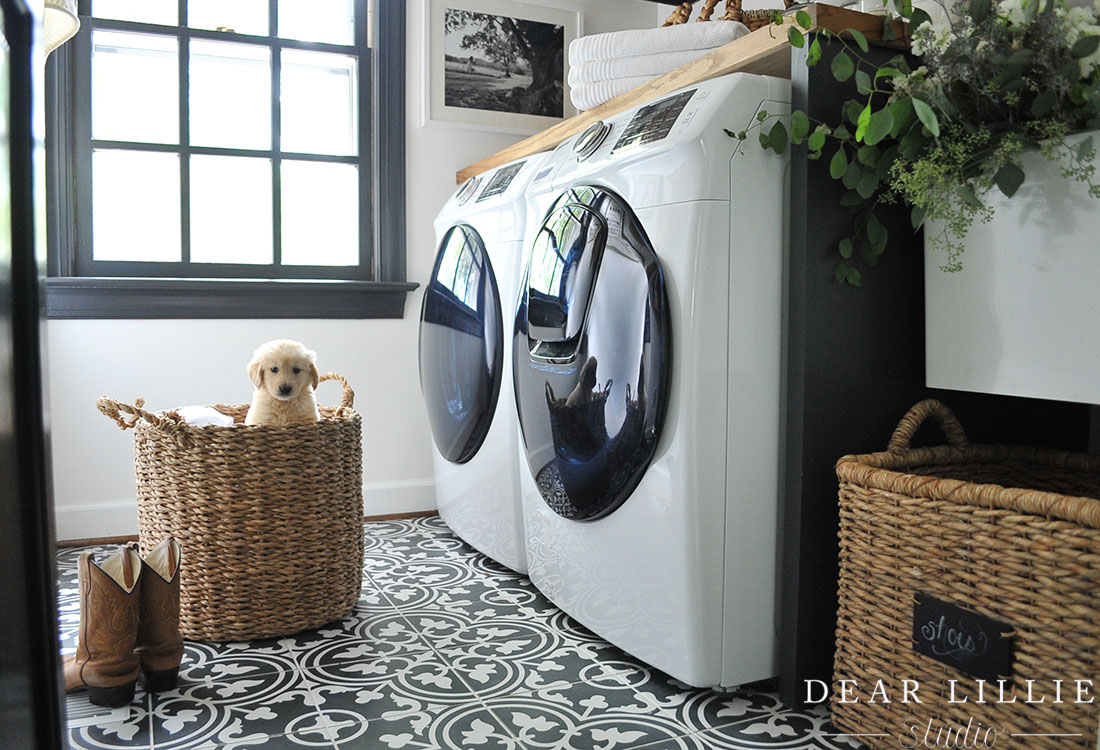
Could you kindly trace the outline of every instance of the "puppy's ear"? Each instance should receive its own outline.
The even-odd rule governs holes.
[[[248,364],[247,371],[250,378],[257,389],[261,388],[263,384],[264,370],[262,359],[257,356]]]
[[[314,390],[319,386],[320,378],[318,369],[316,365],[316,353],[306,349],[306,354],[308,358],[312,386]]]

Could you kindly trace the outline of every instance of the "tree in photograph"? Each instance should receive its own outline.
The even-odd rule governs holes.
[[[464,32],[460,44],[462,49],[479,49],[491,60],[501,65],[507,76],[511,76],[517,57],[525,61],[532,77],[532,83],[527,89],[516,92],[518,111],[546,114],[562,112],[562,78],[564,47],[564,30],[562,26],[539,22],[453,9],[449,9],[445,16],[445,33]]]

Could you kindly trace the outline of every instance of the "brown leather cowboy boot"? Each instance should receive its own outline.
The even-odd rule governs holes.
[[[181,544],[172,537],[167,537],[149,552],[142,560],[143,570],[141,577],[140,616],[135,650],[140,660],[143,686],[150,692],[159,692],[176,688],[184,647],[179,628]]]
[[[87,688],[91,703],[103,706],[118,707],[129,703],[133,698],[140,665],[134,650],[138,627],[141,568],[141,560],[138,554],[128,547],[122,547],[101,564],[94,561],[90,552],[81,553],[78,564],[78,576],[80,595],[80,626],[76,653],[64,661],[66,692]]]

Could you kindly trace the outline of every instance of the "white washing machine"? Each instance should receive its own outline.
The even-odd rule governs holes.
[[[514,382],[521,430],[520,459],[529,577],[551,600],[590,629],[645,662],[693,686],[735,686],[776,675],[779,437],[788,159],[761,148],[754,137],[742,144],[723,131],[749,129],[761,107],[772,113],[789,112],[789,81],[738,73],[695,85],[610,118],[557,148],[540,171],[552,171],[528,190],[530,221],[545,220],[530,230],[513,336]]]
[[[434,461],[438,510],[448,526],[473,547],[516,572],[526,572],[516,453],[517,423],[511,378],[511,352],[508,343],[516,303],[526,215],[525,189],[545,155],[540,154],[502,166],[465,182],[447,202],[435,220],[437,255],[423,298],[419,342],[420,379],[435,446]]]

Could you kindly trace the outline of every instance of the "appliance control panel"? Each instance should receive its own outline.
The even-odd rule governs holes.
[[[667,137],[683,111],[698,89],[693,88],[639,108],[626,126],[613,147],[612,154],[627,147],[642,145],[661,140]]]
[[[468,179],[459,187],[455,194],[455,200],[459,205],[463,205],[469,201],[477,191],[482,183],[482,177],[476,176]]]
[[[602,144],[612,130],[612,125],[601,120],[594,123],[585,130],[581,134],[574,143],[573,150],[578,161],[582,161],[590,157]]]
[[[527,162],[520,161],[500,169],[496,171],[477,199],[477,203],[483,201],[491,197],[504,193],[510,185],[515,177]]]
[[[552,163],[548,166],[546,166],[539,170],[532,180],[532,183],[539,183],[545,181],[553,172],[556,165]]]
[[[748,126],[763,102],[767,102],[769,112],[789,112],[789,81],[744,73],[735,73],[705,80],[646,103],[610,116],[586,130],[562,141],[538,168],[530,185],[533,190],[556,189],[608,168],[627,169],[633,177],[645,173],[667,175],[676,172],[685,157],[700,149],[704,151],[735,149],[740,145],[725,135],[724,128]],[[714,169],[725,169],[725,160],[716,160]],[[654,180],[654,190],[661,181]]]

